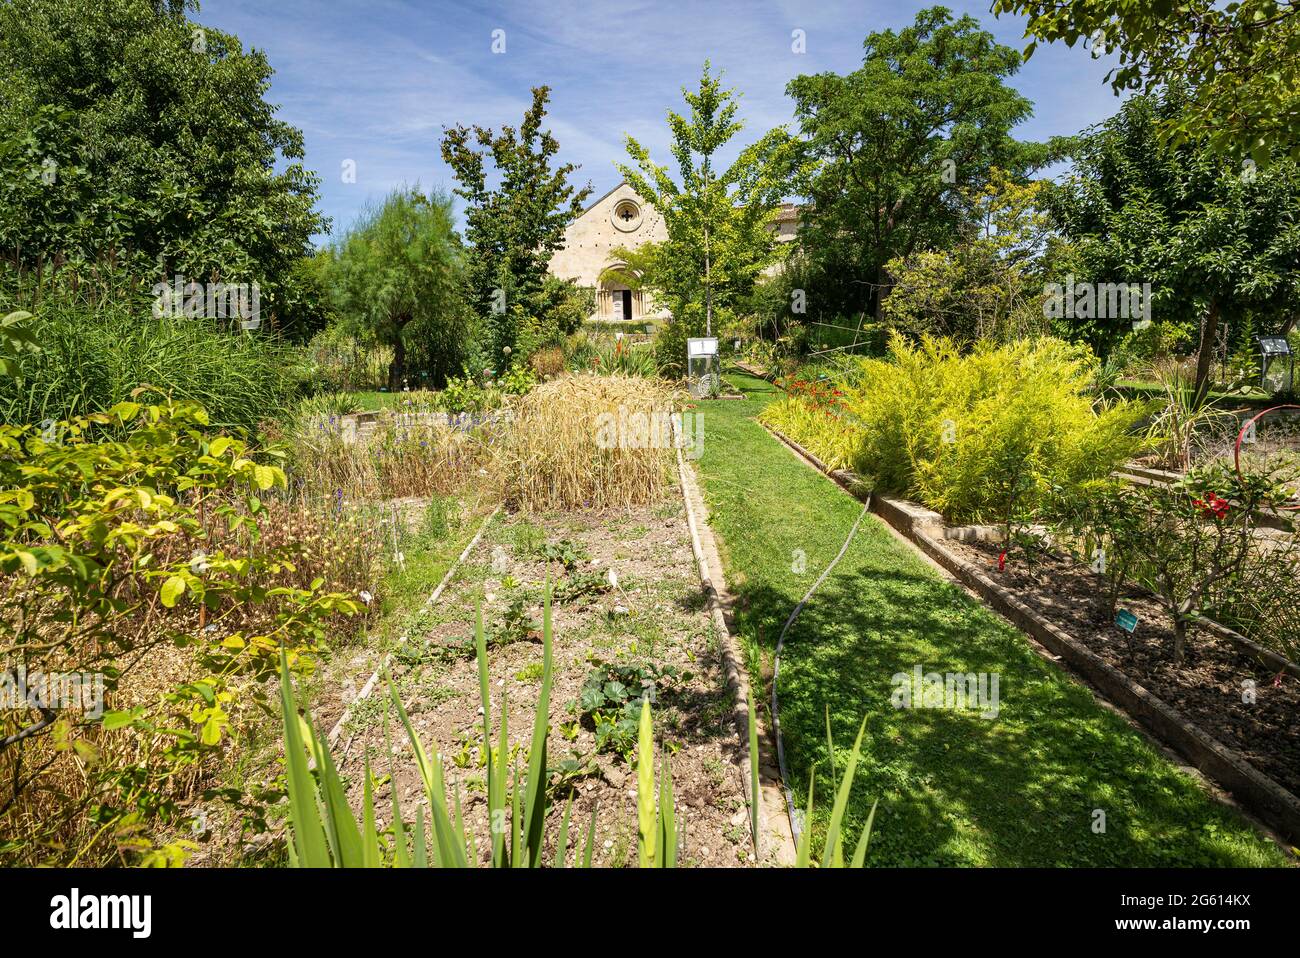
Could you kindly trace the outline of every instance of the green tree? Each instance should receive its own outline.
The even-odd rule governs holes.
[[[927,333],[969,344],[984,339],[1009,342],[1044,331],[1042,260],[1050,238],[1049,216],[1041,207],[1046,180],[1020,184],[1011,181],[1002,171],[994,170],[990,181],[980,190],[961,190],[961,201],[969,212],[960,243],[946,250],[925,250],[892,261],[886,266],[893,284],[882,308],[891,324],[915,337]]]
[[[1166,138],[1207,137],[1212,148],[1239,158],[1250,154],[1261,167],[1279,150],[1300,160],[1300,4],[1292,0],[1236,0],[1227,4],[1206,0],[1146,0],[995,0],[992,11],[1027,16],[1026,36],[1035,38],[1024,51],[1028,59],[1039,41],[1063,41],[1071,47],[1083,39],[1098,53],[1116,48],[1121,64],[1106,76],[1115,92],[1136,91],[1151,93],[1172,83],[1187,84],[1194,90],[1184,112],[1166,119],[1161,131]]]
[[[963,215],[959,189],[981,189],[996,166],[1017,178],[1055,158],[1063,146],[1017,142],[1009,132],[1032,114],[1031,102],[1003,82],[1016,73],[1022,61],[1019,52],[999,44],[969,15],[955,20],[946,8],[936,7],[918,12],[914,24],[897,33],[888,30],[867,35],[862,68],[846,75],[827,73],[795,77],[787,86],[817,171],[803,189],[811,201],[800,239],[820,277],[816,306],[822,312],[848,314],[868,310],[878,319],[890,285],[886,263],[921,250],[946,248],[958,239]]]
[[[577,190],[568,180],[578,167],[570,163],[552,166],[560,145],[550,131],[542,129],[550,88],[543,86],[532,89],[533,99],[518,129],[504,125],[498,133],[476,125],[444,128],[440,151],[459,184],[454,193],[466,199],[466,238],[472,248],[467,269],[470,295],[476,313],[485,321],[486,345],[493,363],[500,362],[517,341],[520,312],[509,307],[540,296],[551,255],[562,246],[565,227],[580,212],[591,191],[590,184]]]
[[[390,389],[398,390],[414,364],[423,368],[437,384],[460,371],[470,318],[464,299],[464,253],[454,228],[451,198],[445,195],[426,196],[416,189],[399,188],[368,210],[348,233],[334,244],[334,261],[330,271],[337,310],[358,338],[393,347],[388,379]]]
[[[1238,324],[1249,316],[1258,324],[1286,334],[1300,305],[1300,182],[1296,162],[1279,155],[1264,169],[1222,158],[1204,140],[1173,144],[1160,134],[1172,122],[1177,123],[1188,100],[1177,88],[1155,96],[1132,96],[1114,117],[1089,131],[1079,141],[1073,174],[1053,195],[1050,204],[1064,234],[1073,242],[1083,278],[1108,283],[1151,283],[1150,318],[1157,322],[1196,318],[1200,327],[1196,384],[1198,402],[1208,390],[1216,337],[1221,324]],[[1132,317],[1092,315],[1063,322],[1072,337],[1089,341],[1103,351],[1131,326]]]
[[[0,0],[0,251],[1,256],[25,274],[41,275],[64,266],[123,271],[143,290],[178,273],[197,281],[258,282],[268,326],[282,320],[297,261],[311,253],[310,238],[329,226],[315,210],[317,178],[302,168],[303,142],[300,131],[274,117],[275,107],[265,101],[272,71],[262,51],[245,51],[236,36],[188,20],[191,1],[111,0],[89,4],[66,0]]]
[[[736,91],[722,88],[720,75],[711,75],[709,61],[705,62],[697,91],[682,90],[690,116],[668,111],[667,118],[673,141],[671,151],[677,165],[678,180],[674,180],[667,167],[653,162],[647,149],[630,135],[625,140],[633,165],[617,164],[630,186],[663,216],[668,238],[662,242],[616,252],[628,265],[627,280],[660,296],[671,311],[678,334],[712,333],[716,323],[729,317],[739,301],[750,293],[762,272],[786,253],[772,229],[773,219],[790,185],[797,161],[797,147],[785,127],[775,128],[744,149],[729,167],[716,170],[713,155],[745,127],[737,117],[739,104]]]

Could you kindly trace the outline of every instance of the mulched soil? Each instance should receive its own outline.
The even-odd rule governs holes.
[[[947,540],[946,547],[981,568],[991,578],[1012,591],[1023,602],[1112,665],[1175,708],[1220,742],[1240,751],[1252,764],[1295,794],[1300,794],[1300,688],[1300,681],[1288,674],[1281,675],[1224,639],[1200,629],[1189,634],[1186,660],[1180,664],[1172,660],[1173,632],[1163,607],[1149,594],[1133,589],[1123,592],[1117,607],[1134,612],[1140,620],[1132,636],[1116,625],[1110,614],[1106,582],[1086,565],[1058,555],[1045,555],[1030,570],[1019,556],[1010,557],[1003,572],[996,567],[1001,546],[988,542]],[[1255,682],[1255,703],[1243,703],[1243,684],[1247,679]]]
[[[468,828],[475,832],[477,850],[485,860],[490,846],[483,770],[479,764],[482,735],[478,673],[472,650],[476,602],[482,599],[485,628],[498,624],[514,598],[525,595],[528,615],[541,625],[540,590],[545,579],[595,572],[603,583],[612,567],[619,585],[553,606],[553,665],[548,754],[553,792],[545,862],[550,864],[565,802],[574,797],[568,859],[571,864],[596,808],[595,865],[636,865],[636,773],[619,755],[597,751],[593,723],[580,720],[575,704],[594,661],[650,661],[673,666],[692,677],[659,694],[654,713],[656,731],[670,747],[678,827],[683,836],[678,864],[722,866],[751,865],[748,814],[735,759],[739,747],[710,622],[696,575],[684,509],[677,495],[662,504],[628,511],[498,516],[445,592],[394,656],[393,679],[428,752],[441,751],[449,779],[458,779]],[[508,699],[510,743],[524,769],[540,683],[541,635],[520,630],[516,640],[489,649],[495,742],[503,696]],[[354,803],[359,801],[365,753],[377,777],[386,774],[382,688],[355,709],[334,752]],[[376,793],[376,804],[385,822],[390,816],[390,788],[395,787],[408,825],[425,796],[402,730],[393,724],[393,779]],[[536,554],[537,544],[575,542],[588,556],[572,573]]]

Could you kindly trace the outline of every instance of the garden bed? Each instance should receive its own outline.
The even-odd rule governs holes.
[[[443,753],[450,779],[459,781],[467,829],[474,831],[480,855],[490,847],[480,745],[482,740],[478,674],[472,651],[476,605],[482,600],[494,711],[507,699],[511,747],[522,769],[541,681],[541,594],[548,576],[557,586],[553,611],[554,668],[547,758],[553,800],[546,855],[549,863],[566,803],[573,798],[570,848],[582,845],[594,809],[597,865],[633,864],[636,856],[636,781],[626,757],[634,738],[598,743],[595,718],[579,704],[593,671],[605,668],[608,681],[634,682],[624,668],[647,665],[673,673],[656,686],[655,727],[670,754],[683,864],[718,866],[748,864],[752,847],[744,788],[736,763],[737,737],[712,625],[699,586],[685,512],[675,490],[666,502],[653,507],[534,516],[504,515],[492,523],[442,595],[394,652],[391,677],[427,749]],[[409,824],[424,793],[400,728],[394,730],[393,782],[385,782],[384,688],[373,696],[352,707],[337,752],[354,803],[360,801],[364,754],[383,785],[377,792],[378,807],[389,808],[394,787]]]
[[[960,541],[949,538],[945,543],[952,552],[983,569],[983,573],[1120,672],[1170,704],[1219,741],[1239,751],[1250,763],[1295,794],[1300,794],[1300,733],[1294,718],[1300,711],[1300,681],[1264,664],[1223,637],[1200,629],[1189,640],[1186,661],[1177,664],[1172,658],[1173,635],[1166,612],[1156,598],[1133,588],[1122,593],[1118,607],[1137,614],[1138,625],[1131,636],[1117,626],[1110,614],[1105,579],[1067,557],[1045,554],[1032,570],[1019,562],[1009,562],[1001,572],[997,567],[1001,545],[977,540]],[[1255,682],[1255,704],[1243,703],[1243,681]]]

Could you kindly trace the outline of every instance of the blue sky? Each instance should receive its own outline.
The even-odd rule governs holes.
[[[848,72],[861,65],[863,39],[872,30],[904,28],[927,3],[880,0],[837,2],[667,0],[479,2],[379,0],[204,0],[196,20],[239,35],[245,45],[265,50],[276,72],[268,100],[279,105],[279,117],[304,130],[307,166],[322,175],[321,205],[339,233],[370,200],[405,182],[451,190],[452,178],[438,152],[442,126],[517,124],[536,84],[552,87],[550,126],[561,144],[561,159],[581,164],[578,178],[601,195],[620,181],[613,162],[624,159],[623,136],[628,132],[646,145],[657,162],[668,160],[665,110],[681,108],[680,87],[694,86],[705,58],[724,71],[726,84],[742,91],[741,118],[747,123],[737,145],[793,118],[783,87],[795,75],[825,71]],[[1022,139],[1073,133],[1114,113],[1119,103],[1103,80],[1110,63],[1082,49],[1041,45],[1012,83],[1035,103],[1035,116],[1016,131]],[[988,14],[989,1],[945,4],[958,13],[971,12],[1005,44],[1024,47],[1022,19]],[[805,31],[806,53],[791,52],[794,29]],[[492,53],[493,30],[504,30],[505,53]],[[343,163],[355,161],[356,183],[343,182]]]

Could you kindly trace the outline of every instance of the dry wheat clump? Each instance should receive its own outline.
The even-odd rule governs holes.
[[[500,458],[508,506],[531,511],[589,508],[623,508],[660,500],[674,459],[671,418],[684,397],[678,390],[662,380],[618,375],[582,374],[567,374],[533,389],[518,403]]]

